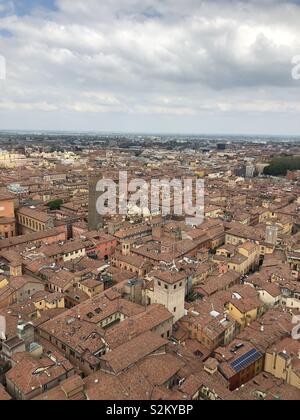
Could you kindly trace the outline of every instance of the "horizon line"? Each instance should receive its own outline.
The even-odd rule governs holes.
[[[239,133],[235,134],[231,133],[203,133],[197,132],[191,133],[161,132],[149,131],[145,132],[137,131],[124,131],[90,130],[58,130],[36,129],[0,129],[0,134],[9,133],[40,134],[61,134],[70,135],[74,134],[91,135],[128,135],[151,136],[181,136],[214,137],[251,137],[274,138],[300,138],[300,134],[270,134],[254,133],[250,134],[244,133]]]

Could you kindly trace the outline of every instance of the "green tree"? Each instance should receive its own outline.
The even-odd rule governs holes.
[[[54,200],[48,203],[47,205],[51,211],[56,210],[60,210],[62,203],[63,205],[63,200],[59,199],[55,199],[57,200]]]
[[[287,172],[290,171],[300,170],[300,156],[290,156],[286,157],[282,157],[274,158],[271,162],[269,166],[265,168],[264,173],[265,175],[276,176],[286,176]]]

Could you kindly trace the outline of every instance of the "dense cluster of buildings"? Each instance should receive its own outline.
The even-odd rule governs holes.
[[[30,138],[22,150],[11,142],[0,155],[0,399],[80,400],[300,400],[300,186],[297,175],[288,174],[286,178],[264,177],[262,172],[272,157],[283,152],[297,155],[300,151],[296,144],[232,142],[205,144],[190,142],[160,142],[155,138],[147,142],[139,137],[136,141],[120,139],[89,142],[88,148],[78,139],[62,151],[51,141],[37,142]],[[96,210],[96,178],[117,179],[119,171],[127,171],[129,179],[203,179],[205,183],[204,220],[200,226],[188,225],[184,216],[132,212],[125,215],[99,215]]]

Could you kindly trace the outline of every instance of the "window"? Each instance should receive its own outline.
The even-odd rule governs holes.
[[[158,286],[161,286],[161,282],[159,280],[158,282]]]
[[[174,313],[176,313],[177,308],[175,306],[174,309]]]
[[[168,290],[168,286],[166,285],[165,284],[165,289]]]
[[[174,290],[178,289],[177,288],[177,285],[174,285]]]

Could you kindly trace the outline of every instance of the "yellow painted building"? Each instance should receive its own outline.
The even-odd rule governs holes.
[[[229,310],[230,316],[236,320],[239,324],[241,328],[241,330],[243,330],[253,322],[257,319],[258,312],[257,308],[254,308],[250,310],[246,311],[241,310],[234,304],[230,302],[229,305]]]
[[[1,277],[0,280],[0,289],[4,288],[5,287],[9,284],[8,280],[4,277]]]
[[[263,313],[264,307],[261,301],[259,300],[258,295],[253,288],[253,293],[250,293],[251,289],[248,289],[244,297],[238,293],[234,293],[229,303],[228,310],[229,308],[229,314],[233,319],[237,321],[239,325],[241,330],[243,330],[250,325],[260,317]]]
[[[299,369],[300,361],[300,350],[299,341],[291,338],[287,338],[271,349],[266,352],[265,361],[265,371],[271,374],[278,379],[284,380],[287,384],[295,387],[300,390],[300,373]]]
[[[216,219],[223,216],[224,214],[224,210],[221,208],[217,206],[213,205],[210,205],[205,208],[205,217],[208,218]]]
[[[0,154],[0,166],[1,168],[12,169],[24,166],[27,164],[27,160],[26,156],[18,153],[16,153],[5,151],[1,151]]]
[[[263,244],[260,244],[260,255],[265,256],[265,255],[269,255],[273,254],[275,247],[276,246],[269,244],[265,243],[261,243]]]
[[[92,279],[88,279],[78,283],[78,288],[88,295],[91,298],[99,294],[104,291],[104,284],[101,282]]]
[[[194,173],[198,178],[204,178],[205,176],[205,170],[203,169],[199,169],[199,168],[195,170]]]
[[[34,304],[37,310],[42,311],[53,309],[64,309],[65,307],[65,302],[64,295],[60,293],[54,293],[50,294],[49,292],[49,294],[42,296],[39,298],[34,299]]]
[[[256,244],[251,242],[246,242],[243,244],[238,246],[230,245],[225,245],[224,247],[220,247],[217,251],[216,256],[213,260],[218,263],[218,259],[217,257],[220,256],[219,263],[223,264],[227,264],[229,270],[233,270],[243,275],[244,275],[257,268],[259,264],[260,251],[260,247]]]

